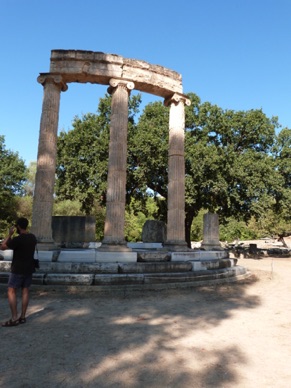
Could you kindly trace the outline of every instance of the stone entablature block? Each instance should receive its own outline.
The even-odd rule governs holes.
[[[183,93],[182,82],[182,78],[180,74],[176,72],[159,65],[153,65],[141,60],[129,59],[118,55],[99,52],[76,50],[52,50],[50,64],[50,74],[61,74],[65,83],[76,82],[86,83],[87,82],[108,85],[111,78],[118,78],[128,80],[134,82],[135,88],[140,91],[150,93],[165,98],[169,98],[175,93]]]

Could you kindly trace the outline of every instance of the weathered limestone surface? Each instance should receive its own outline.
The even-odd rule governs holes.
[[[204,214],[203,221],[203,241],[201,245],[201,248],[207,250],[218,250],[222,249],[219,239],[219,219],[217,214],[208,212],[210,213],[208,213]]]
[[[190,104],[189,100],[178,95],[174,94],[171,99],[165,101],[165,105],[170,105],[169,139],[168,163],[169,167],[168,174],[168,195],[167,240],[166,245],[171,245],[175,249],[181,250],[183,246],[186,249],[185,234],[185,172],[184,149],[184,137],[185,119],[184,106],[185,104],[189,105]]]
[[[128,106],[129,92],[135,87],[132,82],[111,79],[110,84],[111,88],[109,90],[112,94],[110,133],[108,173],[107,185],[106,208],[106,216],[104,234],[101,250],[108,248],[107,245],[110,245],[111,251],[115,245],[117,251],[123,246],[123,250],[127,250],[124,234],[125,211],[126,191],[126,178],[127,156],[127,138],[128,116]]]
[[[55,178],[57,143],[57,138],[60,98],[60,92],[67,90],[67,86],[63,81],[61,76],[48,75],[46,76],[41,76],[37,79],[44,87],[44,94],[40,127],[37,163],[37,168],[35,184],[34,200],[32,220],[32,233],[36,234],[38,241],[49,246],[54,246],[52,235],[52,228],[51,224],[52,220],[53,198]]]
[[[158,65],[153,65],[144,61],[124,58],[118,55],[98,52],[75,50],[52,50],[50,70],[51,73],[61,73],[65,82],[87,82],[108,85],[111,78],[119,78],[135,82],[135,89],[146,92],[166,98],[170,97],[174,93],[183,93],[182,84],[182,79],[181,74]]]
[[[142,234],[142,241],[145,243],[154,243],[161,242],[161,243],[165,242],[166,238],[166,226],[164,222],[156,220],[147,220],[144,225],[143,227]]]
[[[81,246],[79,247],[83,247],[85,243],[89,243],[95,240],[96,218],[92,216],[52,216],[52,225],[53,237],[54,241],[62,246],[67,248]]]

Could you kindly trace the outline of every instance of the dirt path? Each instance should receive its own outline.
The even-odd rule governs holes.
[[[63,295],[58,292],[47,293],[34,290],[26,324],[12,328],[1,328],[0,386],[12,388],[101,387],[156,387],[195,388],[202,387],[287,388],[291,386],[291,311],[290,307],[291,281],[291,259],[265,259],[261,260],[243,259],[238,263],[253,270],[253,279],[241,284],[232,284],[223,286],[186,290],[115,296],[102,296],[96,292],[89,295]],[[0,312],[1,322],[9,317],[5,289],[1,287]]]

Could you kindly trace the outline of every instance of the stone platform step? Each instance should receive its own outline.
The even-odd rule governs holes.
[[[133,290],[181,288],[237,281],[250,275],[246,269],[237,265],[237,259],[230,259],[228,253],[222,250],[214,251],[195,250],[182,252],[168,252],[158,248],[151,251],[139,248],[138,252],[122,253],[105,252],[104,258],[103,253],[93,249],[76,249],[72,250],[66,249],[56,252],[45,251],[39,252],[40,268],[33,276],[33,284],[42,287],[51,289],[56,287],[67,288],[77,287],[78,291],[82,288],[99,291],[108,291],[133,289]],[[4,260],[0,260],[0,285],[4,286],[7,282],[11,266],[12,252],[5,251]]]
[[[216,260],[186,261],[155,262],[118,263],[78,262],[58,262],[44,261],[40,262],[40,269],[36,271],[39,274],[53,273],[90,274],[119,274],[142,273],[148,274],[149,273],[166,273],[179,272],[200,271],[205,270],[227,268],[235,266],[237,262],[237,259],[218,259]],[[0,272],[10,272],[11,261],[4,261],[0,261]]]
[[[43,287],[49,287],[62,286],[84,288],[93,288],[100,291],[109,291],[131,289],[141,290],[146,289],[157,289],[180,288],[191,287],[237,281],[245,278],[250,275],[245,268],[240,266],[235,266],[215,269],[194,271],[189,269],[188,262],[183,266],[179,262],[180,272],[146,272],[141,273],[137,272],[102,273],[54,272],[38,272],[33,275],[33,284]],[[0,273],[0,285],[7,284],[9,273],[8,271]]]
[[[243,267],[237,266],[231,268],[216,270],[192,272],[148,274],[83,274],[61,273],[35,273],[33,276],[33,284],[44,285],[76,285],[99,286],[124,285],[151,284],[190,282],[218,280],[221,279],[228,279],[240,275],[245,275],[246,271]],[[7,283],[9,273],[5,272],[0,272],[0,283]]]
[[[137,255],[137,262],[166,262],[171,261],[171,255],[169,252],[155,251],[150,252],[148,251],[136,251]]]

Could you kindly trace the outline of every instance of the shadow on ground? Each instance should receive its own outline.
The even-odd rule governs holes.
[[[257,281],[254,277],[241,284],[235,284],[220,286],[146,293],[124,294],[118,296],[94,294],[63,294],[59,292],[49,292],[33,291],[27,323],[13,328],[2,328],[1,345],[2,354],[0,366],[0,385],[11,388],[28,387],[165,387],[222,387],[228,384],[235,386],[237,378],[235,365],[248,363],[246,357],[237,346],[227,344],[219,349],[209,349],[199,335],[202,331],[208,334],[211,341],[213,330],[241,310],[254,309],[260,305],[260,298],[255,295],[248,295],[246,291],[250,282]],[[0,304],[2,320],[6,319],[8,310],[5,292],[2,287]]]

